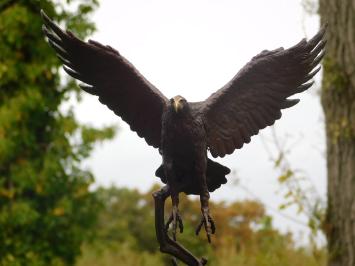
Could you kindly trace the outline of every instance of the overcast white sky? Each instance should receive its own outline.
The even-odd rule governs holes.
[[[169,98],[179,94],[191,101],[203,100],[230,80],[245,63],[262,50],[283,47],[288,48],[305,37],[310,37],[317,32],[319,25],[317,16],[307,16],[301,6],[301,0],[255,0],[251,1],[235,0],[181,0],[177,1],[157,0],[103,0],[100,7],[93,18],[98,30],[92,38],[104,44],[110,44],[135,65],[144,76],[163,92]],[[158,152],[149,146],[134,133],[130,132],[129,127],[92,96],[85,96],[83,101],[76,109],[76,114],[81,121],[95,125],[105,125],[113,123],[119,125],[119,133],[113,141],[98,145],[90,159],[84,164],[95,173],[97,184],[107,186],[111,184],[146,190],[154,183],[160,181],[153,175],[161,160]],[[283,112],[283,118],[276,123],[276,131],[281,137],[290,136],[292,142],[296,139],[303,138],[293,147],[290,157],[293,167],[304,170],[311,179],[321,196],[325,197],[326,187],[325,162],[323,156],[325,148],[321,108],[315,86],[300,96],[301,102],[294,107]],[[260,135],[252,137],[252,142],[233,154],[218,161],[237,171],[239,181],[268,206],[268,213],[274,216],[274,223],[281,231],[292,230],[299,239],[301,233],[308,232],[305,228],[281,216],[272,210],[277,208],[284,201],[282,194],[278,193],[277,172],[273,168],[273,164],[263,146]],[[229,200],[254,198],[234,184],[231,176],[229,183],[210,196],[214,200]],[[284,213],[304,221],[305,217],[301,217],[292,208]],[[270,138],[270,129],[264,129],[261,134],[264,139]]]

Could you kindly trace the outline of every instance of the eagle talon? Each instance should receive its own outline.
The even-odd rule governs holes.
[[[200,222],[195,231],[196,235],[198,235],[203,225],[204,225],[207,236],[208,242],[211,243],[211,235],[215,233],[215,224],[212,218],[209,214],[209,209],[207,208],[203,208],[202,211],[202,217]]]
[[[177,207],[173,206],[172,212],[165,226],[165,228],[166,232],[167,232],[171,223],[172,223],[172,232],[174,241],[176,241],[176,235],[177,225],[179,228],[180,233],[184,232],[183,231],[183,224],[182,219],[180,215]]]
[[[178,266],[178,263],[176,258],[174,256],[171,261],[173,266]]]
[[[208,261],[206,258],[202,257],[202,259],[200,261],[201,265],[206,265]]]

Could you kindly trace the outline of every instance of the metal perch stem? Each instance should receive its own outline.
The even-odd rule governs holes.
[[[202,266],[207,264],[207,261],[204,257],[200,260],[193,255],[185,248],[181,245],[175,241],[174,241],[169,237],[165,228],[164,214],[164,210],[166,198],[170,195],[169,188],[168,184],[160,190],[153,193],[153,196],[155,204],[155,222],[156,234],[160,247],[160,251],[171,255],[185,263],[186,265],[193,266]]]

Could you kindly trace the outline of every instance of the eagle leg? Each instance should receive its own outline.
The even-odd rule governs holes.
[[[172,240],[168,235],[165,229],[164,220],[164,212],[165,202],[167,198],[170,194],[169,185],[162,187],[162,189],[158,191],[153,193],[153,196],[155,204],[155,223],[156,233],[157,239],[160,245],[160,251],[171,255],[188,265],[195,266],[202,266],[207,264],[207,261],[204,257],[200,260],[198,259],[182,246],[175,241]]]
[[[178,226],[181,234],[183,231],[183,223],[178,209],[179,201],[179,192],[178,185],[176,181],[176,177],[175,172],[173,169],[172,163],[167,161],[165,164],[165,175],[167,178],[167,182],[169,186],[170,195],[172,200],[172,212],[167,222],[165,227],[167,232],[171,223],[172,223],[172,230],[173,240],[176,241],[176,234],[177,228]]]
[[[208,242],[211,243],[211,235],[215,233],[215,224],[212,218],[209,213],[209,201],[210,195],[208,190],[206,174],[207,162],[207,157],[203,157],[198,160],[196,160],[197,162],[195,167],[196,167],[197,180],[199,181],[200,191],[200,197],[202,217],[200,223],[197,227],[195,232],[197,236],[198,235],[203,225],[204,225],[205,230],[207,235]]]

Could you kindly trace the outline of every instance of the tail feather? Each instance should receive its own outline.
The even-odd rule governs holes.
[[[226,175],[228,175],[231,171],[229,168],[209,159],[208,158],[207,165],[207,169],[206,176],[207,186],[209,191],[212,192],[218,188],[223,184],[227,183]],[[160,178],[162,182],[166,184],[167,183],[167,179],[164,172],[163,165],[159,165],[161,166],[156,170],[155,175]],[[199,194],[195,188],[189,188],[188,191],[192,194]]]
[[[228,175],[231,171],[229,168],[209,159],[208,159],[206,176],[208,189],[211,193],[212,192],[218,188],[221,187],[222,184],[226,184],[227,182],[226,175]]]

